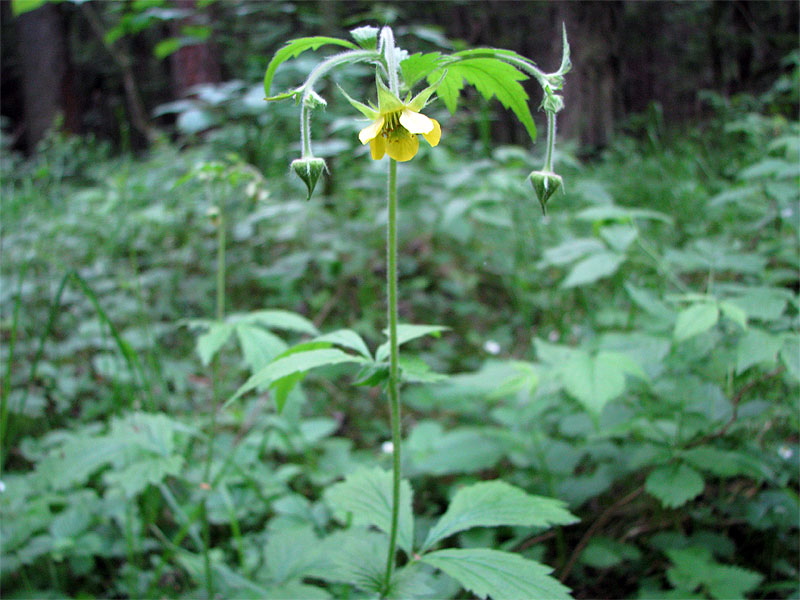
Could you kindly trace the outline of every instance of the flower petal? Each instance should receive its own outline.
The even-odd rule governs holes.
[[[385,154],[385,148],[386,146],[384,136],[378,135],[370,141],[370,146],[371,156],[373,160],[380,160]]]
[[[434,127],[430,132],[423,135],[427,142],[433,147],[437,146],[440,140],[441,136],[441,127],[438,121],[434,119],[431,119],[434,125]]]
[[[433,120],[420,113],[407,109],[405,109],[401,114],[399,120],[401,125],[407,129],[410,133],[417,134],[426,134],[431,132],[434,129]]]
[[[377,137],[381,131],[385,121],[384,117],[381,116],[369,125],[360,131],[359,135],[359,139],[363,145],[364,144]]]
[[[409,160],[415,156],[419,147],[419,140],[415,134],[406,133],[404,134],[396,134],[390,137],[386,141],[386,153],[392,158],[400,162],[404,162]]]

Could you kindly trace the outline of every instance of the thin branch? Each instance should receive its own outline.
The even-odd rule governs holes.
[[[608,507],[595,521],[587,530],[579,542],[575,547],[567,563],[563,569],[559,577],[560,581],[564,582],[569,575],[577,560],[586,546],[599,529],[603,527],[613,514],[622,507],[637,498],[644,490],[644,485],[637,488]]]

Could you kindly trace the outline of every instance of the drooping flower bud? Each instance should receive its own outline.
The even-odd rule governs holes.
[[[563,186],[563,182],[562,177],[552,172],[544,171],[532,171],[529,176],[532,185],[536,193],[544,214],[546,214],[546,205],[551,196]]]
[[[305,183],[308,190],[307,200],[309,200],[322,173],[327,171],[327,167],[325,162],[322,158],[312,157],[306,157],[292,161],[291,166],[292,171]]]

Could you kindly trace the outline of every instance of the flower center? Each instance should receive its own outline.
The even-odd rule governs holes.
[[[404,129],[400,123],[399,119],[402,111],[397,111],[385,115],[384,125],[382,129],[382,134],[387,137],[394,132],[399,129]]]

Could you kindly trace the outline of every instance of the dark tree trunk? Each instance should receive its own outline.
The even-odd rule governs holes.
[[[216,48],[212,42],[206,41],[182,47],[170,56],[173,88],[176,97],[181,97],[193,86],[204,83],[218,83],[222,77]],[[188,25],[198,25],[198,15],[196,5],[196,0],[175,0],[176,7],[182,9],[191,11],[191,15],[172,24],[170,29],[173,36],[180,37],[182,27]]]
[[[17,49],[21,71],[24,112],[24,138],[26,149],[31,152],[53,124],[58,113],[63,114],[65,128],[76,132],[78,128],[78,111],[73,91],[70,64],[63,21],[57,7],[51,4],[46,4],[35,10],[21,15],[16,19]]]

